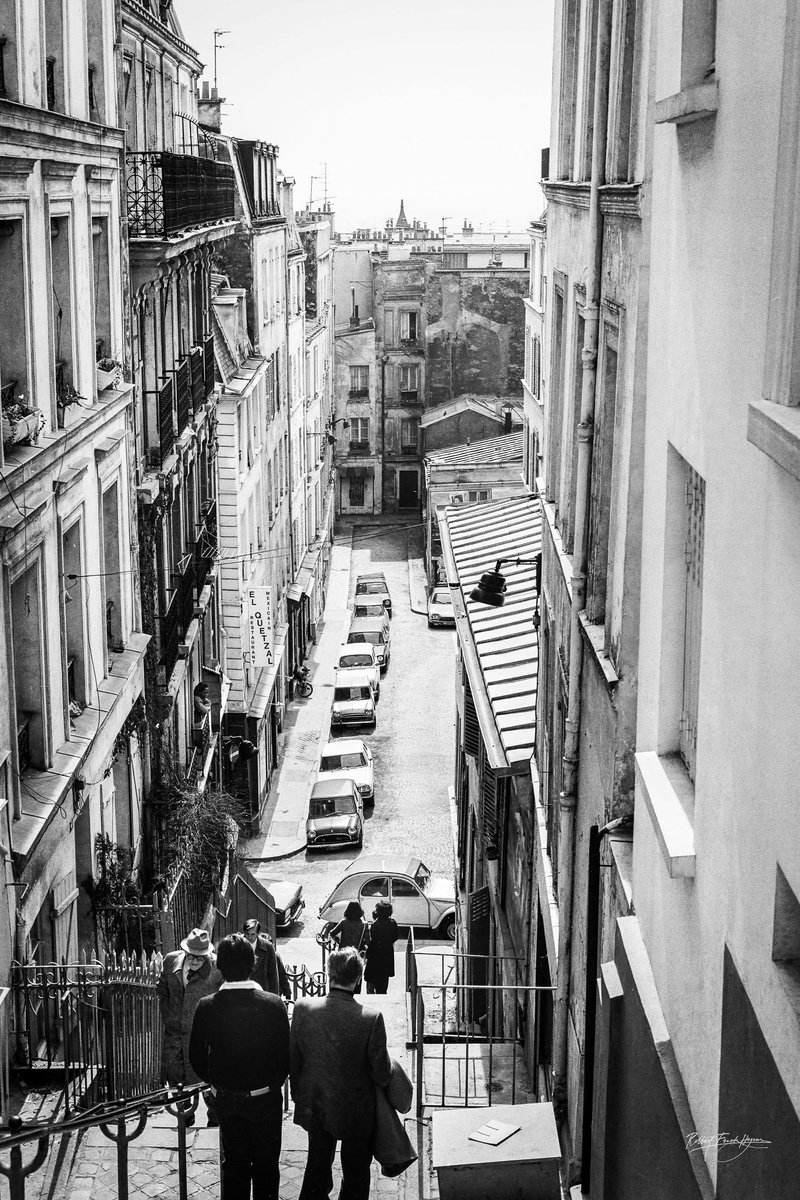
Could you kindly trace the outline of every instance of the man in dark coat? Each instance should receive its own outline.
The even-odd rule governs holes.
[[[161,1066],[162,1080],[170,1085],[198,1083],[199,1079],[191,1067],[188,1053],[190,1032],[196,1006],[202,998],[215,992],[223,980],[216,967],[213,946],[206,930],[196,927],[182,940],[180,949],[165,956],[156,990],[159,998],[163,1032]],[[213,1100],[207,1101],[210,1125],[216,1125]],[[187,1124],[194,1124],[194,1113],[187,1118]]]
[[[277,996],[263,991],[251,977],[254,957],[253,947],[242,933],[223,938],[218,947],[217,963],[224,979],[217,994],[201,1000],[196,1009],[188,1053],[195,1072],[214,1088],[223,1156],[222,1187],[225,1200],[249,1200],[251,1183],[253,1200],[279,1200],[282,1119],[282,1087],[289,1070],[289,1021],[283,1004]]]
[[[255,917],[244,921],[243,932],[253,947],[255,954],[255,963],[251,977],[266,991],[281,995],[284,999],[291,1000],[291,989],[282,960],[268,934],[261,932],[261,924]]]
[[[328,1200],[332,1186],[332,1167],[337,1141],[341,1141],[342,1186],[339,1200],[369,1200],[373,1129],[375,1118],[375,1085],[386,1087],[392,1071],[382,1013],[362,1006],[354,997],[354,989],[360,984],[364,961],[353,947],[331,952],[327,964],[330,991],[327,996],[296,1001],[292,1022],[290,1080],[295,1106],[294,1121],[308,1131],[308,1157],[299,1200]]]

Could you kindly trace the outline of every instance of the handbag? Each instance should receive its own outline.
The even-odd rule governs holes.
[[[373,1132],[372,1152],[381,1167],[381,1174],[387,1177],[396,1177],[409,1168],[418,1158],[404,1125],[396,1109],[395,1104],[404,1112],[410,1110],[413,1093],[413,1085],[400,1064],[393,1058],[391,1079],[386,1088],[376,1087],[375,1122]]]

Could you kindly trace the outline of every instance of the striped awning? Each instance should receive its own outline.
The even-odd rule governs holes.
[[[516,558],[533,559],[542,551],[542,516],[538,498],[526,496],[506,500],[445,509],[440,525],[444,561],[453,597],[458,636],[489,764],[497,771],[509,771],[528,763],[533,754],[538,663],[538,634],[533,622],[537,605],[535,565],[502,564],[507,586],[503,607],[491,607],[471,600],[470,593],[484,572],[493,568],[498,559]]]

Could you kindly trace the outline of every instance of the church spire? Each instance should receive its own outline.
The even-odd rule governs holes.
[[[401,198],[400,212],[394,227],[397,229],[402,229],[406,230],[411,228],[405,214],[404,207],[404,200]]]

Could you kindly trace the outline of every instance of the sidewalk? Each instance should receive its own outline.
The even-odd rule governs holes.
[[[350,613],[347,606],[352,545],[336,541],[332,547],[329,582],[322,632],[311,653],[308,664],[314,691],[310,699],[296,699],[287,713],[287,732],[282,759],[277,768],[263,816],[264,831],[240,845],[243,856],[252,861],[267,861],[285,858],[301,852],[306,847],[305,826],[308,798],[316,774],[320,745],[327,738],[330,722],[336,654],[345,637]]]

